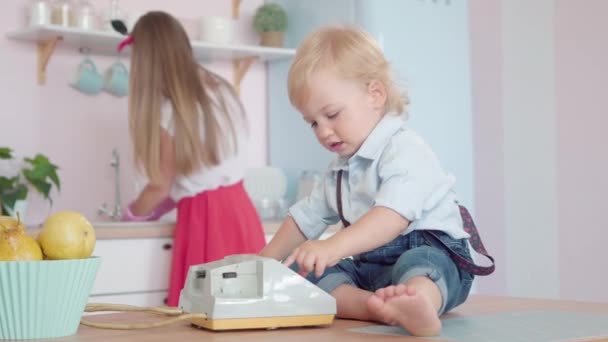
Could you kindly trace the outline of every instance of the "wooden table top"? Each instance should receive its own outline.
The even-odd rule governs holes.
[[[140,330],[117,330],[97,329],[80,325],[77,335],[52,340],[59,341],[169,341],[175,342],[192,341],[245,341],[249,342],[262,341],[266,342],[281,341],[297,342],[302,341],[308,342],[315,341],[375,341],[421,341],[414,338],[362,333],[349,331],[349,329],[377,324],[368,322],[338,319],[329,327],[288,328],[271,330],[231,331],[213,332],[192,327],[189,323],[178,323],[169,326]],[[593,313],[608,313],[608,303],[593,303],[569,301],[514,298],[476,295],[472,295],[466,303],[451,312],[443,317],[458,317],[524,310],[554,310]],[[87,316],[87,320],[99,322],[128,323],[156,320],[166,318],[158,315],[143,313],[115,313],[109,314]]]

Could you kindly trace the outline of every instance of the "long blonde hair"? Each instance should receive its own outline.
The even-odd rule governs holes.
[[[384,86],[387,92],[387,100],[385,106],[385,112],[393,111],[399,113],[404,113],[409,102],[406,94],[401,91],[393,78],[390,66],[381,49],[373,37],[364,31],[354,27],[328,26],[311,33],[299,45],[288,75],[288,92],[291,103],[297,108],[302,108],[308,99],[310,88],[310,79],[313,73],[324,68],[329,68],[339,76],[348,79],[360,81],[363,86],[374,80],[380,81]]]
[[[187,35],[181,24],[172,16],[164,12],[154,11],[146,14],[138,20],[131,34],[133,38],[133,49],[131,59],[129,89],[129,125],[134,151],[136,165],[144,170],[147,176],[152,180],[160,179],[160,149],[161,109],[164,99],[170,100],[173,114],[175,169],[177,175],[188,175],[200,168],[217,165],[226,154],[236,153],[236,135],[234,125],[223,96],[219,95],[219,104],[214,107],[210,96],[211,92],[226,94],[219,90],[228,90],[231,96],[237,97],[232,87],[222,78],[202,68],[196,61]],[[226,115],[228,132],[220,132],[221,126],[217,116],[222,114]],[[222,143],[224,139],[228,139],[228,143]]]

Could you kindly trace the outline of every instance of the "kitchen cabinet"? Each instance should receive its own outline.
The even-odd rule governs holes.
[[[94,295],[89,298],[89,303],[101,303],[120,304],[144,307],[157,307],[166,306],[165,302],[167,297],[167,290],[159,291],[135,293],[102,295]],[[89,314],[103,314],[108,312],[97,312]]]
[[[172,248],[172,238],[137,238],[135,239],[110,239],[97,241],[93,255],[101,257],[102,261],[91,295],[90,302],[97,302],[151,306],[163,305],[168,286]]]

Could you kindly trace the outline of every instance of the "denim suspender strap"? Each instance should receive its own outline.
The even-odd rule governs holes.
[[[491,262],[491,266],[480,266],[463,257],[454,251],[448,246],[431,230],[427,230],[423,231],[426,237],[432,239],[436,242],[444,246],[449,253],[452,259],[460,269],[468,273],[481,276],[493,273],[495,269],[494,258],[488,254],[482,242],[475,224],[468,210],[464,206],[459,205],[460,212],[463,222],[463,229],[470,235],[469,242],[476,252],[488,258]]]
[[[460,269],[468,273],[476,275],[488,275],[494,272],[495,268],[494,259],[487,252],[482,242],[475,224],[470,214],[466,208],[459,204],[460,215],[462,216],[464,230],[470,235],[469,241],[474,250],[478,253],[488,258],[491,262],[491,266],[481,266],[477,265],[460,255],[447,245],[431,230],[424,230],[422,234],[443,246],[449,253],[452,259]],[[343,217],[342,200],[342,194],[341,187],[343,170],[339,170],[337,177],[337,202],[338,214],[345,228],[351,224]]]
[[[345,219],[343,215],[342,202],[342,193],[341,189],[342,189],[341,183],[342,185],[342,180],[343,170],[339,170],[338,172],[337,179],[337,204],[338,212],[339,216],[344,228],[350,226],[350,222],[349,222]]]

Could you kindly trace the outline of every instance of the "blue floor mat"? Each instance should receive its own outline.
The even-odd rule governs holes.
[[[436,338],[428,338],[429,340],[438,339],[456,341],[479,342],[508,342],[529,341],[540,342],[557,341],[608,336],[608,315],[602,314],[583,313],[559,311],[521,311],[452,318],[442,320],[443,327],[441,335]],[[350,329],[350,331],[366,333],[405,336],[411,336],[404,328],[382,325],[374,325]]]

